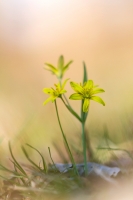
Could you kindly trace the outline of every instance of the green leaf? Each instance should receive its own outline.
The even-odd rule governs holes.
[[[69,105],[65,104],[68,110],[81,122],[82,122],[82,120],[79,116]]]
[[[83,84],[85,81],[86,83],[88,79],[87,75],[87,71],[85,62],[83,62],[84,73],[83,78]]]
[[[103,105],[104,107],[105,105],[105,103],[100,97],[96,96],[92,96],[90,99],[95,101]]]

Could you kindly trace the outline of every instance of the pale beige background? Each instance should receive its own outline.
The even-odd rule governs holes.
[[[114,0],[57,0],[5,0],[0,2],[0,97],[0,136],[6,141],[11,138],[20,141],[35,139],[33,143],[47,144],[60,134],[53,103],[50,103],[43,108],[42,103],[48,97],[41,92],[44,87],[50,87],[56,82],[56,78],[43,69],[45,61],[56,65],[59,56],[63,54],[66,62],[73,58],[74,62],[64,77],[81,83],[83,74],[82,69],[82,60],[86,62],[89,78],[94,80],[96,84],[105,89],[106,93],[100,95],[106,103],[105,107],[92,101],[89,116],[86,126],[92,126],[96,128],[102,127],[105,124],[109,124],[113,131],[121,122],[120,118],[124,116],[132,118],[133,94],[133,1],[129,0],[114,1]],[[66,111],[59,99],[58,103],[64,129],[70,136],[80,131],[80,124]],[[73,107],[79,111],[80,102],[72,102]],[[67,84],[68,96],[72,93],[69,84]]]

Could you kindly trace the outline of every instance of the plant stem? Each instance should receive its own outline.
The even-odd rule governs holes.
[[[56,100],[55,101],[55,105],[57,117],[58,121],[62,134],[64,141],[68,151],[71,161],[72,162],[75,174],[76,175],[78,176],[79,174],[78,173],[74,159],[69,146],[65,135],[62,128],[59,116],[57,105]]]
[[[85,128],[85,121],[83,121],[82,124],[82,140],[83,150],[84,164],[85,176],[87,176],[88,172],[87,161],[86,148],[86,141]],[[81,114],[83,115],[82,118],[83,119],[84,118],[84,114],[86,113]]]
[[[66,96],[65,95],[65,94],[62,95],[64,96],[66,103],[67,103],[69,107],[71,107],[69,102]],[[62,83],[60,78],[58,79],[59,81],[61,87],[62,85]]]
[[[71,112],[71,115],[72,113],[74,117],[75,116],[82,124],[82,120],[78,114],[73,110],[71,106],[67,105],[62,97],[61,98],[62,100],[67,109]]]

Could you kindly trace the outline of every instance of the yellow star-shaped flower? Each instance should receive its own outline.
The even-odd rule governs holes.
[[[66,82],[70,79],[66,79],[62,85],[61,87],[60,83],[56,84],[54,84],[55,88],[56,89],[50,88],[45,88],[44,87],[43,92],[50,95],[50,97],[44,101],[43,105],[44,105],[51,101],[52,102],[53,102],[57,99],[55,98],[61,98],[61,95],[67,92],[66,91],[64,88],[66,84]]]
[[[76,100],[81,100],[85,101],[83,103],[83,112],[88,112],[89,107],[90,103],[90,100],[93,100],[99,103],[101,103],[104,107],[105,105],[104,101],[100,98],[101,97],[95,96],[95,94],[105,92],[103,89],[99,88],[96,85],[95,87],[92,80],[89,80],[82,85],[74,82],[70,82],[70,84],[72,88],[76,93],[72,94],[69,98],[69,99]]]

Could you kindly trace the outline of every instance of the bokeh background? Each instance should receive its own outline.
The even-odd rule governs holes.
[[[58,58],[62,54],[65,58],[65,63],[72,59],[74,62],[66,73],[64,78],[69,78],[76,82],[81,82],[83,74],[83,60],[87,64],[88,77],[105,89],[105,93],[100,95],[106,103],[105,107],[92,101],[86,127],[95,138],[102,132],[103,126],[109,127],[110,133],[117,138],[120,133],[126,135],[126,131],[123,127],[123,123],[126,123],[132,133],[133,115],[133,57],[133,0],[126,0],[116,1],[112,0],[45,0],[5,0],[0,2],[0,131],[1,151],[8,152],[8,141],[11,140],[14,149],[18,150],[21,144],[28,142],[44,152],[47,151],[47,147],[52,145],[52,142],[63,146],[61,135],[58,125],[55,111],[54,104],[50,103],[43,107],[43,101],[48,97],[41,91],[45,87],[50,87],[57,82],[56,77],[44,70],[44,62],[49,62],[56,66]],[[74,119],[59,100],[58,105],[61,119],[64,130],[70,140],[74,141],[80,133],[80,125],[78,121]],[[80,114],[80,102],[72,102],[71,103],[76,111]],[[73,92],[69,84],[67,84],[68,96]]]

